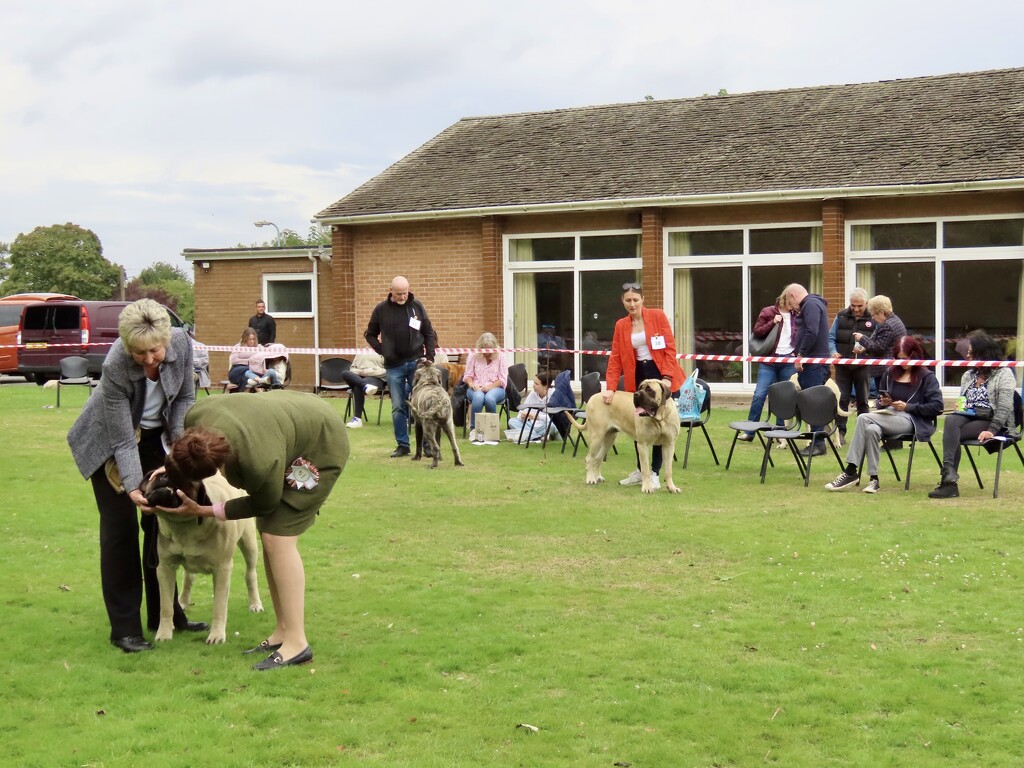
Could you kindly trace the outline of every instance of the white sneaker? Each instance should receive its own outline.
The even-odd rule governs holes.
[[[656,475],[652,474],[651,479],[651,485],[652,489],[657,490],[661,488],[659,477]]]
[[[269,376],[265,376],[260,379],[259,383],[264,386],[271,386],[271,380]]]
[[[357,429],[363,426],[361,418],[357,417],[353,417],[350,421],[346,423],[346,427],[353,429]]]
[[[369,396],[374,396],[378,391],[378,386],[371,384],[365,384],[364,387],[364,393]]]
[[[619,481],[619,484],[623,486],[630,486],[642,484],[642,475],[640,469],[635,469],[629,476]]]
[[[248,389],[255,389],[259,382],[255,379],[247,379],[244,386]]]
[[[472,442],[476,442],[477,440],[477,433],[475,429],[471,429],[469,433],[469,441]]]

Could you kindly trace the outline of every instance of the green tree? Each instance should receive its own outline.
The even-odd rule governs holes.
[[[194,288],[185,270],[165,262],[157,262],[139,272],[139,276],[128,283],[125,292],[126,300],[136,300],[140,298],[151,298],[174,310],[185,322],[194,323]]]
[[[304,238],[293,229],[283,229],[280,233],[280,247],[299,248],[308,246],[331,245],[331,231],[329,227],[324,227],[318,223],[310,226],[307,234]],[[249,245],[238,243],[236,247],[240,248],[257,247],[277,247],[279,244],[275,233],[275,238],[262,242]]]
[[[10,267],[9,263],[10,247],[8,243],[0,241],[0,295],[6,295],[10,292],[7,289],[7,283],[9,276]]]
[[[102,245],[94,232],[71,223],[46,227],[38,227],[28,234],[19,234],[10,246],[9,271],[3,286],[6,293],[31,291],[68,293],[83,299],[100,300],[112,298],[119,292],[121,268],[102,257]]]

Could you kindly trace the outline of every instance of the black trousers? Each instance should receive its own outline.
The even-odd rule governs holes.
[[[842,410],[848,411],[851,399],[851,392],[855,393],[857,414],[869,413],[868,400],[868,395],[870,387],[870,369],[865,366],[835,365],[835,379],[841,395],[839,405]],[[837,421],[840,434],[845,435],[847,431],[847,417],[839,416]]]
[[[635,379],[637,386],[642,381],[649,379],[661,379],[662,375],[656,364],[653,360],[636,361],[636,368]],[[651,471],[653,475],[658,475],[663,463],[663,454],[661,445],[654,445],[651,450]],[[639,471],[640,467],[640,462],[638,446],[634,440],[634,447],[637,460],[636,466]],[[672,397],[678,397],[678,391],[672,393]]]
[[[142,634],[141,611],[143,591],[146,597],[147,627],[154,631],[159,625],[159,587],[156,575],[157,553],[157,521],[155,515],[142,515],[140,524],[139,512],[128,495],[113,490],[102,467],[90,477],[100,517],[100,569],[102,593],[111,628],[110,639]],[[139,448],[143,471],[147,472],[163,465],[165,454],[160,440],[161,430],[143,430]],[[186,616],[178,604],[177,589],[175,589],[174,625],[185,624]],[[143,532],[142,553],[139,548],[139,527]]]

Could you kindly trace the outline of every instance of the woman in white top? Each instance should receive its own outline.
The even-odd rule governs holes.
[[[771,356],[785,357],[792,356],[794,349],[795,330],[793,326],[793,316],[790,310],[786,293],[784,292],[777,299],[775,304],[762,308],[753,328],[753,336],[763,339],[768,336],[774,326],[782,324]],[[775,363],[758,363],[756,384],[748,416],[748,421],[759,421],[766,400],[769,387],[776,382],[788,380],[797,371],[793,362],[777,362]],[[754,439],[754,433],[745,433],[739,436],[739,440],[750,441]],[[781,427],[782,419],[776,421]]]

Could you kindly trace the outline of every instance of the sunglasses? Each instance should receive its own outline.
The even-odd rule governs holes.
[[[622,292],[634,291],[641,292],[642,290],[642,285],[637,282],[627,282],[622,285]]]

